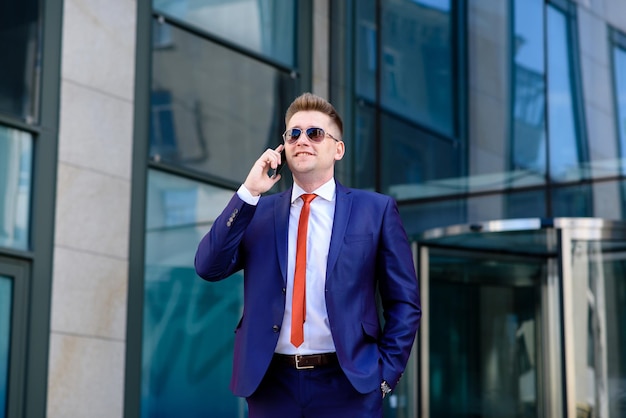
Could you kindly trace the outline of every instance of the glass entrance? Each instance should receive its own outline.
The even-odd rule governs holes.
[[[420,417],[497,418],[592,418],[614,418],[626,416],[626,224],[587,219],[529,220],[497,221],[474,225],[457,226],[426,232],[417,245],[422,294],[423,318],[419,344],[419,377],[418,392]]]
[[[536,417],[539,401],[537,387],[541,334],[540,330],[541,320],[540,291],[547,274],[545,259],[503,256],[481,253],[471,253],[433,247],[430,253],[430,397],[432,417],[514,417],[524,418]]]

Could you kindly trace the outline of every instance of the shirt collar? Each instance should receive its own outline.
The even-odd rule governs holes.
[[[336,189],[336,185],[334,177],[327,182],[321,186],[317,189],[312,192],[327,201],[333,201],[335,196]],[[294,182],[293,185],[291,197],[291,203],[295,202],[300,196],[308,192],[305,191]]]

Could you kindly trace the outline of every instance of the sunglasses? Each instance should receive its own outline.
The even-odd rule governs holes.
[[[338,142],[339,140],[334,137],[330,134],[325,132],[322,128],[314,127],[310,127],[305,130],[298,128],[293,128],[288,130],[283,134],[283,138],[285,142],[289,144],[293,144],[299,139],[301,134],[304,132],[306,136],[311,142],[316,143],[320,143],[324,140],[326,135]]]

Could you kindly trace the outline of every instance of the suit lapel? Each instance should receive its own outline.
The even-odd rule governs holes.
[[[335,211],[328,258],[327,265],[327,279],[330,272],[332,271],[337,260],[343,243],[351,209],[352,203],[352,195],[349,190],[343,186],[337,181]]]
[[[288,250],[288,229],[290,210],[290,206],[291,188],[280,194],[274,202],[274,216],[276,236],[276,251],[283,280],[286,287],[286,282],[287,274],[286,274]]]

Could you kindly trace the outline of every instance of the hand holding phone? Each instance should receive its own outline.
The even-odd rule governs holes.
[[[279,164],[275,170],[270,169],[267,174],[271,177],[273,177],[281,173],[282,170],[286,164],[286,156],[284,148],[281,152],[281,164]]]

